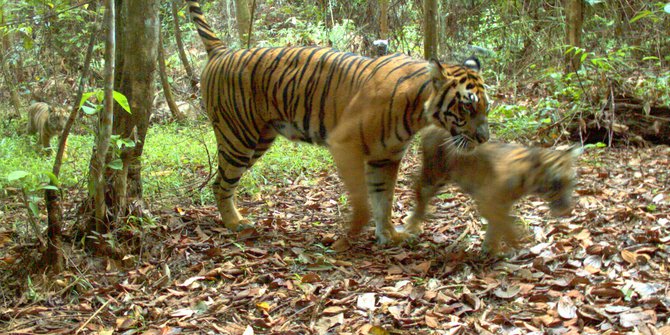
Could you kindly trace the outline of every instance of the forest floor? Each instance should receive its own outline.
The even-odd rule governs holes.
[[[376,334],[670,334],[670,150],[666,147],[645,148],[590,149],[579,158],[576,208],[570,218],[554,219],[541,199],[531,197],[517,205],[518,214],[530,234],[523,248],[502,258],[491,258],[481,252],[482,224],[471,199],[452,188],[434,201],[435,212],[421,237],[402,246],[377,246],[371,229],[347,251],[336,253],[329,249],[348,213],[342,198],[343,188],[334,172],[294,180],[291,186],[263,192],[262,199],[241,198],[240,206],[255,223],[255,228],[232,234],[219,224],[215,207],[184,206],[176,199],[156,213],[155,227],[147,231],[124,260],[105,260],[71,248],[66,250],[68,270],[59,275],[26,274],[24,265],[15,259],[31,247],[11,244],[10,232],[0,232],[0,273],[4,292],[0,294],[0,333],[20,334]],[[396,192],[395,224],[412,209],[411,173],[417,168],[417,156],[407,157]]]

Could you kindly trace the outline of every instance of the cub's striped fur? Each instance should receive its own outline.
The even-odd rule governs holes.
[[[530,194],[540,195],[548,202],[554,215],[564,215],[570,213],[572,206],[572,195],[574,180],[573,162],[580,150],[561,151],[539,148],[531,148],[515,144],[485,143],[467,153],[460,153],[453,150],[449,136],[441,129],[430,127],[422,135],[423,163],[419,180],[416,189],[416,208],[407,221],[407,233],[416,234],[421,232],[427,205],[440,188],[448,182],[455,183],[465,192],[473,197],[481,214],[488,222],[484,246],[495,252],[499,249],[502,241],[511,246],[517,246],[519,233],[514,224],[514,217],[510,215],[510,211],[515,202],[524,196]]]
[[[349,234],[355,236],[369,220],[368,189],[379,241],[402,240],[405,236],[395,231],[390,221],[394,189],[399,163],[412,136],[427,124],[435,124],[447,130],[456,137],[464,150],[468,150],[489,138],[487,119],[488,102],[483,81],[479,73],[480,62],[474,58],[459,66],[445,66],[436,61],[426,62],[398,54],[373,59],[319,47],[256,48],[240,50],[228,50],[215,35],[204,18],[198,1],[188,1],[190,14],[207,51],[209,60],[202,74],[202,88],[204,103],[213,126],[218,144],[218,173],[213,188],[224,225],[237,230],[244,221],[235,206],[234,192],[242,175],[263,155],[278,135],[294,140],[326,146],[332,154],[340,175],[348,191],[353,213]]]
[[[53,107],[43,102],[36,102],[29,106],[28,111],[29,116],[28,133],[33,134],[38,133],[38,141],[42,148],[47,151],[50,147],[50,139],[54,136],[60,135],[66,123],[68,116],[66,110],[61,107]]]

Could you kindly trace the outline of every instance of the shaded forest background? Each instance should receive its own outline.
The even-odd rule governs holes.
[[[667,4],[661,1],[436,1],[436,56],[445,61],[456,62],[475,54],[483,60],[486,78],[495,102],[493,120],[501,135],[520,136],[539,135],[539,140],[550,142],[562,138],[566,129],[572,137],[579,137],[579,127],[591,129],[591,142],[608,142],[613,135],[624,139],[664,141],[659,135],[667,130],[667,109],[658,107],[668,105],[668,56],[670,49],[667,33],[670,24]],[[210,18],[215,29],[230,47],[237,48],[249,43],[253,46],[325,45],[368,55],[377,54],[373,42],[384,37],[389,40],[389,52],[402,52],[418,57],[423,56],[424,4],[420,1],[319,1],[206,1],[204,7],[208,13],[219,13]],[[3,51],[1,57],[3,64],[2,99],[22,105],[34,100],[64,103],[74,91],[90,34],[102,22],[95,8],[84,1],[25,1],[2,5]],[[170,3],[163,3],[161,24],[170,84],[181,102],[196,96],[189,76],[197,76],[204,59],[202,49],[179,3],[174,14]],[[244,41],[248,24],[237,27],[236,12],[238,2],[253,8],[252,38]],[[92,66],[91,87],[101,87],[103,44],[98,39]],[[193,64],[185,71],[183,61],[179,61],[174,18],[180,21],[186,59]],[[633,124],[624,124],[629,113],[641,112],[644,118]],[[380,20],[382,8],[387,10],[386,20]],[[160,105],[163,99],[159,94],[154,104]],[[565,119],[574,121],[557,124]]]

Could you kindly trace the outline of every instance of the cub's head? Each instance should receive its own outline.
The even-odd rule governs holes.
[[[431,123],[450,132],[452,136],[451,142],[459,149],[469,151],[481,143],[488,141],[489,133],[487,117],[489,104],[483,80],[480,75],[481,65],[477,58],[471,57],[459,66],[444,66],[434,59],[430,61],[428,67],[431,78],[432,93],[425,105],[425,114]]]
[[[574,147],[567,151],[549,150],[543,150],[540,154],[538,166],[538,173],[536,190],[549,204],[553,216],[562,216],[570,214],[573,205],[572,196],[575,180],[575,174],[573,166],[575,160],[583,150],[578,147]]]
[[[63,130],[67,121],[68,117],[66,109],[62,107],[50,107],[48,115],[48,124],[49,128],[53,131],[57,131],[59,132]]]

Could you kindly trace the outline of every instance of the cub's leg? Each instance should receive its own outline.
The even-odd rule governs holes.
[[[418,235],[423,232],[423,222],[425,221],[426,211],[430,202],[444,184],[440,185],[436,185],[429,183],[420,182],[415,192],[415,198],[416,204],[411,214],[405,221],[405,231],[409,234],[414,235]]]
[[[332,155],[340,176],[348,192],[350,203],[353,211],[351,221],[348,230],[349,237],[353,237],[357,236],[368,222],[370,217],[368,200],[366,190],[364,157],[360,147],[354,142],[347,142],[329,141],[329,150]]]
[[[497,204],[489,202],[483,202],[477,201],[478,205],[483,217],[488,221],[488,225],[484,242],[483,244],[484,250],[489,251],[493,254],[498,253],[501,249],[501,242],[505,242],[510,247],[517,248],[519,240],[519,232],[514,223],[514,217],[509,214],[511,209],[511,204]]]
[[[391,221],[394,192],[400,160],[378,160],[367,162],[367,178],[368,190],[372,207],[373,217],[375,222],[376,228],[375,234],[379,243],[384,244],[390,242],[396,243],[404,241],[409,235],[403,232],[397,232],[394,227]]]
[[[437,193],[446,183],[448,176],[448,169],[439,149],[433,138],[422,138],[423,150],[423,155],[421,173],[415,185],[415,207],[410,215],[405,222],[406,225],[405,230],[408,234],[417,235],[423,231],[423,222],[425,218],[427,208],[433,198]]]
[[[50,140],[52,136],[46,125],[40,130],[40,131],[38,135],[40,137],[40,141],[39,141],[43,151],[49,153],[53,150],[50,146]]]
[[[35,134],[38,130],[35,119],[35,112],[33,108],[29,109],[28,134]]]

